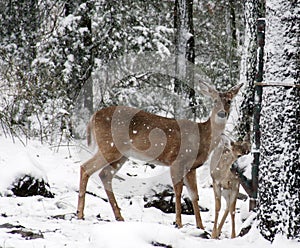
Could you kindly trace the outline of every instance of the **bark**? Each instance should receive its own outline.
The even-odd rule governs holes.
[[[254,83],[256,79],[257,69],[257,20],[259,16],[258,0],[246,0],[245,3],[245,17],[244,15],[246,25],[245,26],[245,51],[243,56],[242,65],[242,69],[241,73],[240,80],[246,84],[245,90],[243,92],[243,101],[240,108],[240,112],[241,114],[238,121],[237,131],[239,140],[243,140],[244,137],[250,132],[251,128],[253,114],[254,100]]]
[[[185,92],[189,95],[190,101],[190,111],[184,111],[184,114],[180,109],[180,104],[177,100],[174,104],[174,107],[176,111],[176,116],[180,118],[191,118],[193,115],[195,119],[195,111],[193,106],[195,105],[195,92],[193,91],[194,85],[194,73],[195,51],[194,31],[193,22],[193,0],[175,0],[174,17],[174,26],[176,30],[175,39],[176,52],[175,63],[175,75],[176,75],[174,87],[174,91],[182,94],[184,93],[184,84],[187,84],[191,90],[190,92]]]
[[[193,0],[175,0],[174,21],[174,25],[176,29],[175,39],[176,49],[176,74],[179,80],[186,80],[187,76],[191,81],[193,76],[192,71],[189,71],[189,64],[195,62],[194,38],[193,15]]]
[[[263,90],[262,108],[261,115],[261,162],[259,170],[258,212],[259,228],[263,236],[268,240],[273,241],[277,233],[286,237],[300,241],[300,197],[299,193],[300,185],[300,166],[299,162],[300,146],[300,123],[299,106],[300,100],[299,87],[295,86],[299,83],[299,37],[300,25],[299,21],[300,11],[300,7],[298,1],[278,0],[270,0],[266,2],[266,20],[265,73],[265,85],[272,84],[273,86],[265,86]],[[283,85],[281,86],[274,86],[274,82]]]
[[[236,16],[235,11],[236,13],[235,6],[235,1],[231,0],[229,0],[228,3],[227,18],[226,23],[227,21],[227,33],[228,37],[227,44],[227,49],[226,62],[229,66],[229,73],[230,83],[234,82],[233,77],[234,79],[234,68],[238,67],[237,62],[238,64],[237,53],[237,39]]]

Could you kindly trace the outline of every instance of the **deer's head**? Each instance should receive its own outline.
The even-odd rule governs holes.
[[[239,157],[245,155],[249,153],[251,149],[251,143],[248,141],[243,141],[233,142],[232,140],[231,145],[231,149],[233,154],[237,157]]]
[[[233,98],[236,96],[243,84],[240,84],[233,87],[227,91],[225,92],[219,92],[213,87],[201,81],[200,84],[200,89],[203,94],[210,97],[213,101],[213,105],[212,114],[215,118],[215,122],[221,124],[221,123],[225,124],[230,112],[230,109]]]

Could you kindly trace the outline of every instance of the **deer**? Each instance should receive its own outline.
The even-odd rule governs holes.
[[[237,141],[235,142],[222,135],[221,139],[218,145],[214,150],[211,155],[210,166],[210,173],[213,180],[213,187],[215,202],[215,213],[214,224],[211,237],[216,240],[220,236],[222,228],[224,224],[229,213],[230,213],[231,217],[231,238],[236,238],[235,221],[235,213],[236,203],[239,192],[240,181],[237,173],[233,173],[232,167],[233,163],[241,156],[248,154],[250,152],[251,146],[250,142],[247,138],[242,141]],[[225,197],[226,204],[226,208],[223,216],[219,225],[218,224],[218,220],[219,214],[221,207],[221,196]]]
[[[200,91],[213,100],[213,106],[209,118],[203,122],[196,122],[184,119],[177,120],[149,113],[135,108],[124,106],[112,106],[101,109],[95,112],[92,116],[87,126],[87,137],[88,145],[96,147],[96,152],[93,157],[81,165],[77,214],[78,219],[84,219],[85,194],[89,177],[98,170],[102,182],[116,220],[119,221],[124,221],[119,207],[116,201],[112,186],[112,179],[128,158],[133,158],[158,165],[169,166],[171,178],[175,195],[175,224],[178,228],[182,228],[181,209],[181,196],[184,184],[187,188],[191,199],[196,221],[197,228],[204,229],[199,209],[198,202],[199,199],[196,178],[196,169],[202,165],[207,159],[211,151],[217,146],[225,127],[226,122],[230,111],[230,106],[233,99],[243,84],[234,86],[226,92],[218,92],[213,86],[201,81],[200,84]]]

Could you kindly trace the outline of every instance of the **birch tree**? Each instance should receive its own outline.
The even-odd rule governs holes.
[[[259,170],[258,214],[259,228],[263,236],[272,242],[278,233],[288,238],[300,240],[300,197],[299,193],[300,189],[300,167],[299,163],[300,145],[300,117],[299,113],[300,109],[300,99],[299,90],[300,74],[299,62],[300,6],[299,1],[279,0],[266,0],[266,33],[265,56],[265,81],[263,89],[263,93],[261,117],[261,162]]]

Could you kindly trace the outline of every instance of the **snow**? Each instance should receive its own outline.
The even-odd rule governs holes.
[[[130,223],[111,223],[106,225],[102,225],[93,230],[94,235],[93,236],[94,240],[91,242],[93,246],[109,248],[122,247],[134,248],[147,247],[152,247],[151,242],[156,242],[169,245],[177,244],[181,244],[185,241],[184,236],[179,230],[175,230],[171,227],[158,224],[150,223],[143,223],[134,222]],[[118,234],[118,239],[111,239],[111,230]],[[99,233],[103,234],[100,237]]]
[[[268,83],[278,82],[287,84],[290,83],[292,84],[296,82],[297,78],[296,73],[298,71],[297,66],[297,53],[294,49],[298,49],[298,39],[297,35],[290,35],[297,32],[297,27],[292,20],[299,12],[299,6],[290,2],[283,2],[279,0],[275,0],[271,2],[266,2],[267,15],[266,18],[266,35],[265,56],[264,60],[266,61],[264,70],[265,72],[265,81]],[[278,15],[274,15],[274,13],[278,13]],[[294,29],[290,26],[294,25]]]
[[[0,247],[56,247],[101,247],[106,248],[115,247],[146,248],[161,244],[167,245],[174,248],[215,247],[220,245],[224,248],[231,247],[299,247],[297,242],[289,241],[279,235],[272,244],[262,238],[256,228],[252,228],[249,234],[243,237],[232,240],[228,238],[230,234],[230,224],[226,222],[220,240],[203,239],[199,237],[204,231],[195,228],[194,216],[183,215],[184,226],[181,230],[174,227],[173,222],[175,218],[174,214],[166,214],[154,208],[144,208],[143,196],[149,194],[152,190],[156,190],[167,181],[168,174],[165,167],[157,167],[158,171],[137,162],[128,162],[121,170],[119,174],[124,180],[115,179],[114,184],[116,196],[126,222],[119,222],[115,221],[104,191],[97,177],[93,176],[88,185],[88,191],[92,193],[86,195],[85,220],[78,220],[75,216],[77,201],[80,159],[75,144],[68,147],[63,145],[58,151],[41,144],[37,141],[28,141],[26,147],[20,143],[0,135],[1,148],[0,153],[0,193],[1,197],[0,212]],[[45,198],[40,196],[24,197],[7,196],[9,186],[17,176],[25,172],[48,181],[55,198]],[[209,167],[205,165],[198,170],[198,180],[200,204],[211,211],[201,213],[207,232],[211,232],[213,224],[213,213],[214,205],[213,192],[209,182]],[[43,235],[43,238],[26,240],[19,234],[9,233],[19,228],[5,228],[3,225],[8,223],[15,226],[19,225],[23,226],[22,230],[26,230]],[[236,222],[238,232],[243,225],[241,218],[247,217],[248,202],[238,201]],[[138,175],[135,177],[128,177],[127,172]],[[147,181],[148,186],[140,187]]]
[[[252,153],[250,153],[241,157],[237,160],[238,165],[244,172],[243,174],[249,179],[253,178],[252,177],[252,168],[251,164],[253,163],[253,150]]]

